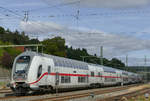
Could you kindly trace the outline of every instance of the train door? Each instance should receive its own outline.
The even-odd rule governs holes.
[[[46,74],[47,78],[46,79],[46,84],[49,85],[54,85],[53,81],[54,82],[53,80],[55,79],[53,73],[54,75],[53,70],[54,66],[53,66],[52,62],[53,63],[52,59],[46,59],[48,60],[44,62],[47,62],[44,64],[47,64],[46,67],[47,76]]]
[[[92,84],[96,83],[95,77],[95,73],[96,72],[92,71],[90,73],[90,84]]]
[[[51,73],[51,66],[49,64],[47,67],[47,79],[46,77],[47,85],[51,84],[49,83],[49,79],[52,77],[50,77]]]
[[[59,72],[56,72],[55,79],[55,86],[58,86],[59,84],[59,80],[60,82],[59,77]]]
[[[42,78],[42,74],[43,70],[42,72],[43,68],[43,65],[41,63],[38,67],[37,72],[37,80],[39,80],[38,85],[42,85],[44,81],[43,80],[45,79],[41,79],[40,81],[41,76]]]
[[[95,70],[95,83],[99,83],[99,79],[98,75],[99,69],[97,68],[95,68],[94,72]]]
[[[86,82],[88,85],[89,81],[89,76],[87,72],[86,78]]]
[[[89,66],[89,84],[91,85],[96,83],[95,75],[96,75],[95,71],[95,67],[93,66]]]
[[[97,70],[97,77],[96,75],[97,79],[97,83],[102,83],[102,69],[101,68],[97,68],[96,72]]]
[[[46,80],[47,78],[45,74],[46,71],[45,70],[46,65],[45,60],[46,62],[45,58],[46,59],[45,57],[41,57],[39,61],[38,62],[37,67],[38,65],[37,72],[37,80],[39,81],[38,84],[40,86],[46,85]]]

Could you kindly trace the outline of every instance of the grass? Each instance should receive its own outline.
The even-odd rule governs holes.
[[[144,95],[140,95],[142,96],[133,97],[129,100],[127,101],[150,101],[150,97],[146,99]]]
[[[2,87],[6,87],[6,86],[8,82],[0,82],[0,89]]]

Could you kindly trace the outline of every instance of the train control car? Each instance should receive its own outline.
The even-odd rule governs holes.
[[[129,76],[129,72],[124,71],[116,69],[109,67],[99,65],[91,64],[75,60],[60,57],[44,54],[28,51],[26,51],[16,57],[14,61],[12,72],[11,81],[9,85],[12,90],[13,90],[15,94],[25,94],[29,92],[30,91],[38,91],[55,90],[56,88],[61,89],[75,88],[86,87],[98,87],[112,85],[119,85],[128,84],[130,79],[134,77]],[[139,82],[140,75],[136,74],[136,76],[134,76],[135,82]]]

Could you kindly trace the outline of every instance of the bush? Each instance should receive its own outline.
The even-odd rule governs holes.
[[[5,52],[4,52],[3,56],[1,58],[1,65],[4,67],[8,68],[12,68],[13,60],[14,59],[13,56],[12,57],[9,53]]]

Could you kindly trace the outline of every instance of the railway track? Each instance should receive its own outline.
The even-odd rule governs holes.
[[[12,91],[8,88],[2,88],[4,89],[0,89],[0,94],[5,93],[11,93]]]
[[[34,101],[64,101],[73,99],[85,97],[95,95],[103,94],[112,92],[117,91],[119,91],[127,89],[131,87],[133,87],[133,85],[131,86],[130,84],[129,86],[114,88],[113,88],[102,90],[100,89],[92,91],[82,93],[72,94],[67,95],[63,96],[58,96],[47,98],[36,100],[31,100]]]
[[[131,99],[132,97],[136,97],[136,96],[145,94],[146,93],[150,93],[150,89],[144,89],[140,90],[126,94],[121,95],[113,97],[107,98],[108,99],[98,100],[99,101],[120,101],[125,98],[127,99]]]
[[[69,93],[71,92],[59,93],[59,94],[57,97],[56,94],[50,94],[40,95],[36,95],[20,96],[18,97],[10,94],[11,96],[0,97],[0,100],[10,101],[8,100],[12,99],[10,100],[15,99],[21,100],[24,99],[30,99],[30,101],[32,100],[33,101],[49,101],[47,100],[54,101],[62,101],[71,99],[80,98],[84,97],[91,96],[91,94],[97,95],[102,94],[109,93],[111,92],[124,90],[132,87],[136,86],[138,85],[127,85],[129,86],[117,87],[104,88],[94,89],[88,90],[76,91]]]
[[[5,90],[0,90],[0,94],[5,93],[9,93],[13,92],[9,89]]]

